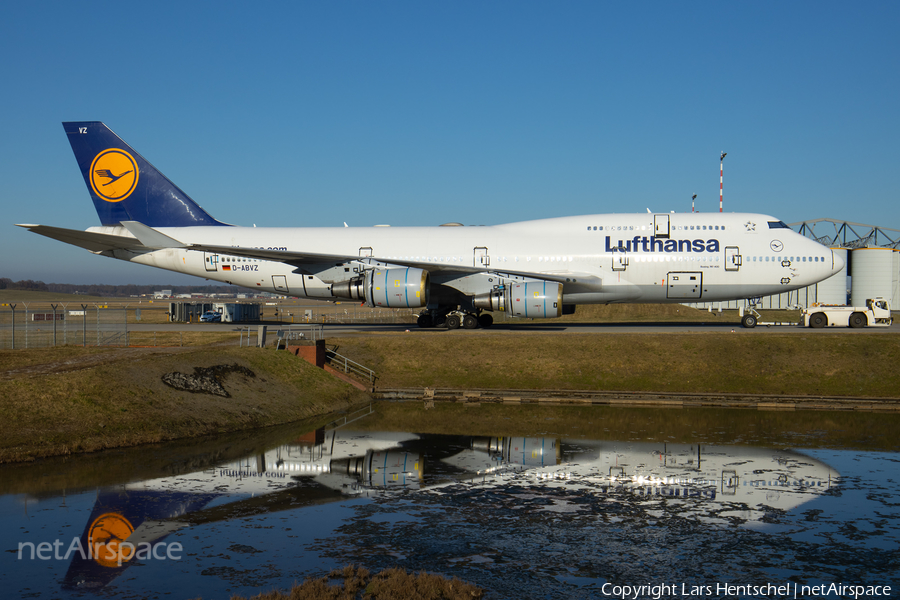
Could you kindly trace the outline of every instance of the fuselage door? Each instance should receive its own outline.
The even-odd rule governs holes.
[[[218,271],[217,267],[219,260],[218,254],[204,252],[204,256],[205,270],[208,272]]]
[[[359,258],[368,258],[373,256],[373,247],[359,247]],[[353,272],[358,273],[363,272],[366,268],[363,266],[353,266]]]
[[[285,275],[272,275],[274,289],[278,292],[288,293],[289,291]]]
[[[612,271],[625,271],[628,265],[628,256],[626,251],[623,248],[613,249],[612,258]]]
[[[670,215],[666,214],[654,214],[654,234],[656,238],[670,238]]]
[[[697,299],[701,297],[702,291],[702,272],[670,272],[667,276],[667,298],[672,299]]]
[[[474,261],[473,265],[476,267],[488,267],[490,264],[490,259],[487,247],[474,247]]]
[[[731,469],[723,469],[721,472],[721,493],[724,495],[733,496],[737,494],[739,483],[739,478],[735,470]]]
[[[738,247],[731,246],[727,246],[724,251],[725,253],[725,271],[738,271],[742,263],[742,258]]]

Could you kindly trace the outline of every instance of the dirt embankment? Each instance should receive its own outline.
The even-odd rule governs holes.
[[[36,351],[1,351],[0,361],[0,462],[28,460],[39,457],[134,445],[286,423],[326,413],[364,401],[368,396],[284,351],[229,347],[145,349],[89,349],[59,348]]]
[[[610,390],[684,393],[693,392],[896,398],[900,395],[900,336],[829,333],[814,335],[778,334],[737,336],[726,334],[562,334],[459,331],[425,335],[383,334],[329,339],[342,354],[377,371],[379,387],[481,388],[551,390]],[[286,423],[330,412],[365,400],[369,396],[286,352],[252,348],[206,346],[201,348],[115,349],[62,347],[44,350],[0,351],[0,462],[139,444]]]

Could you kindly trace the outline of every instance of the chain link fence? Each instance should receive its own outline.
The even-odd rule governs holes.
[[[0,349],[41,348],[66,345],[91,346],[128,346],[128,336],[126,324],[126,310],[122,308],[108,308],[104,305],[89,305],[69,303],[50,304],[36,304],[16,303],[0,307]]]
[[[167,307],[118,305],[70,302],[48,303],[44,301],[0,304],[0,349],[46,348],[56,346],[173,346],[194,345],[209,337],[210,333],[227,334],[218,324],[212,324],[206,332],[172,331],[161,326],[171,323]],[[284,305],[273,307],[267,305],[260,321],[253,325],[239,324],[240,329],[229,329],[241,345],[249,343],[251,336],[256,337],[258,325],[267,325],[271,334],[278,330],[304,325],[362,324],[366,323],[415,325],[420,309],[382,309],[346,305],[300,306]],[[129,313],[133,322],[161,325],[158,331],[144,327],[139,330],[128,329]],[[492,313],[496,324],[512,320],[504,313]]]

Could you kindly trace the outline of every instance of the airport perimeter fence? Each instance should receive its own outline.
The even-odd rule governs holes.
[[[349,307],[335,306],[325,310],[306,309],[302,308],[286,307],[274,310],[273,318],[281,324],[359,324],[364,323],[407,324],[414,324],[422,309],[402,309],[364,308],[357,306]]]
[[[0,307],[0,349],[15,349],[38,348],[67,345],[90,346],[128,346],[128,339],[125,309],[111,309],[103,305],[91,305],[68,303],[34,306],[23,303],[11,304]]]
[[[274,318],[280,324],[303,324],[307,323],[328,324],[404,324],[415,325],[419,314],[424,310],[423,308],[407,309],[361,308],[363,307],[342,308],[339,306],[327,311],[302,310],[303,306],[290,312],[288,308],[274,310]],[[494,323],[522,322],[525,320],[510,316],[507,312],[491,312]]]

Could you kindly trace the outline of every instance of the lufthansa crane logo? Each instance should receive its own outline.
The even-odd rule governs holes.
[[[129,562],[134,555],[134,546],[122,545],[135,530],[132,524],[123,516],[117,513],[105,513],[97,518],[91,525],[88,534],[88,539],[91,555],[96,562],[105,567],[116,567],[121,566],[123,562]]]
[[[137,184],[139,176],[139,171],[136,160],[126,151],[119,149],[112,148],[100,152],[93,161],[90,168],[90,183],[95,194],[104,200],[110,202],[118,202],[126,199],[134,190]]]

